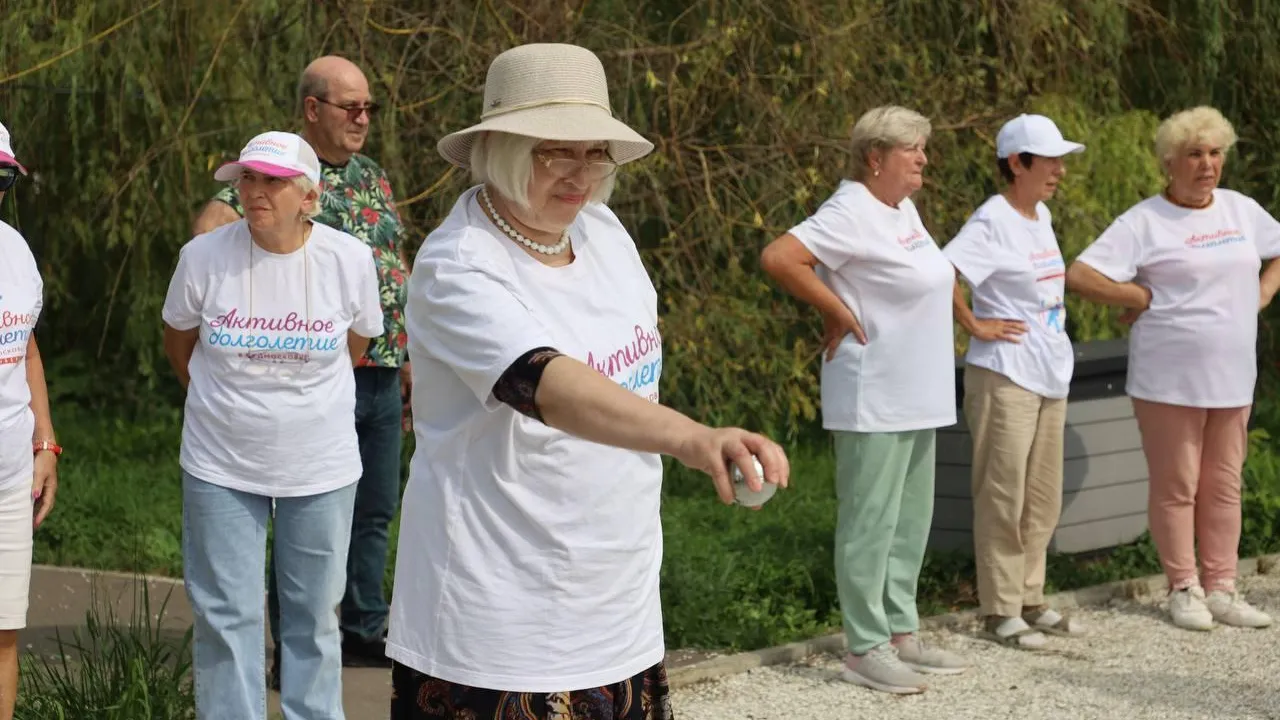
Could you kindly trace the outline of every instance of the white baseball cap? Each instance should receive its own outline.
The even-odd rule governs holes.
[[[1085,151],[1085,145],[1065,140],[1059,129],[1051,119],[1042,115],[1022,114],[1003,125],[997,136],[997,158],[1004,159],[1016,154],[1029,153],[1036,156],[1054,158]]]
[[[7,163],[16,166],[23,175],[27,175],[27,170],[18,162],[12,150],[10,133],[4,125],[0,123],[0,163]]]
[[[215,180],[228,181],[235,179],[246,169],[276,177],[288,177],[305,176],[318,185],[321,175],[318,157],[312,147],[301,137],[293,133],[270,131],[253,137],[243,148],[237,161],[227,163],[219,167],[214,174]]]

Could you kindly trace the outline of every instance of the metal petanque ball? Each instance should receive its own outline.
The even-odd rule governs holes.
[[[764,479],[764,469],[758,459],[753,458],[756,471],[762,482],[762,489],[758,492],[751,491],[747,484],[743,474],[736,464],[730,463],[731,469],[731,478],[735,493],[735,502],[746,507],[760,507],[776,493],[777,485]]]

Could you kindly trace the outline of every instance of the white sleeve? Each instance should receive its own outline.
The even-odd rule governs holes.
[[[207,268],[203,270],[193,267],[197,262],[193,261],[190,243],[180,250],[177,265],[169,285],[162,311],[163,322],[179,331],[194,329],[201,324],[207,273]]]
[[[987,218],[974,216],[969,219],[954,238],[941,249],[943,253],[971,287],[980,287],[997,269],[996,261],[998,250],[991,241],[992,237],[990,223]]]
[[[376,265],[371,247],[362,246],[361,260],[358,266],[355,285],[356,290],[351,309],[352,319],[351,330],[361,337],[374,338],[381,336],[384,331],[384,318],[381,305],[379,285]]]
[[[1248,202],[1252,211],[1254,244],[1261,259],[1268,259],[1280,257],[1280,222],[1256,201],[1248,197]]]
[[[1117,283],[1124,283],[1133,280],[1143,262],[1145,253],[1141,241],[1136,232],[1131,219],[1121,216],[1108,227],[1103,233],[1075,259],[1085,264]]]
[[[509,366],[527,352],[539,347],[554,347],[552,336],[522,299],[519,287],[498,269],[465,264],[451,259],[421,259],[410,277],[406,307],[407,333],[417,337],[431,356],[449,366],[487,408],[494,409],[501,405],[492,395],[492,388]]]
[[[858,222],[840,200],[838,196],[834,196],[823,203],[815,213],[791,229],[789,233],[795,237],[825,266],[833,270],[838,269],[855,256],[857,236],[859,231]]]

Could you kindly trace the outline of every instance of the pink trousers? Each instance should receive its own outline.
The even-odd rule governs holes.
[[[1247,425],[1252,407],[1208,409],[1132,400],[1149,471],[1149,526],[1171,589],[1178,590],[1198,583],[1208,592],[1234,589],[1241,529],[1241,473],[1247,450]],[[1197,568],[1197,543],[1201,568]]]

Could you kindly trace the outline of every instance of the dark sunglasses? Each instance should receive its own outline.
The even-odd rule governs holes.
[[[382,107],[377,103],[370,103],[366,105],[348,104],[339,104],[331,102],[322,98],[316,97],[317,101],[330,106],[336,107],[346,112],[348,121],[355,122],[363,112],[367,112],[371,120]]]
[[[16,182],[19,176],[19,171],[16,167],[4,165],[6,166],[0,166],[0,192],[9,190]]]

